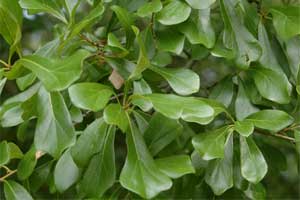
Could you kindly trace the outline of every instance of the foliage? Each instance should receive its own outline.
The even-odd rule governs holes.
[[[297,198],[297,192],[300,142],[300,5],[298,1],[254,0],[55,0],[0,0],[0,139],[0,197],[10,200],[45,199],[136,199],[140,198],[175,199],[264,199]]]

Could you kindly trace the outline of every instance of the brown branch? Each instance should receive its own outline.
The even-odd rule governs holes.
[[[13,170],[7,173],[7,174],[0,178],[0,182],[4,182],[5,180],[5,179],[14,174],[18,171],[17,170]]]

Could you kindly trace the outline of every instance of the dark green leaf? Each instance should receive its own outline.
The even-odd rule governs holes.
[[[36,154],[36,150],[33,146],[24,156],[22,160],[20,161],[18,165],[18,169],[17,174],[18,172],[18,177],[20,180],[24,180],[26,179],[32,174],[37,163]]]

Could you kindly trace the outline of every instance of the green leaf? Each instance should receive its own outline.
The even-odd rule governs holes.
[[[195,173],[195,170],[192,164],[190,157],[186,155],[177,155],[173,156],[167,157],[157,159],[156,158],[155,163],[159,169],[160,170],[168,176],[174,179],[178,178],[186,174]]]
[[[286,76],[282,73],[279,73],[270,69],[259,67],[252,67],[250,70],[250,74],[253,79],[254,79],[255,83],[256,86],[260,94],[265,98],[280,104],[286,104],[290,102],[291,85],[288,80]]]
[[[110,46],[115,47],[122,50],[123,51],[127,52],[128,53],[127,49],[124,48],[121,44],[117,37],[112,33],[109,33],[107,37],[107,44]]]
[[[246,121],[252,122],[256,127],[260,128],[265,129],[276,132],[281,130],[293,123],[294,120],[293,117],[286,113],[286,112],[278,110],[263,110],[252,114],[246,118]]]
[[[289,40],[285,42],[286,50],[286,54],[291,72],[291,75],[294,77],[294,81],[295,79],[299,88],[300,82],[300,75],[299,71],[300,67],[300,51],[299,47],[300,43],[300,36],[296,36],[298,37],[294,37]]]
[[[242,176],[248,181],[253,183],[257,183],[262,180],[265,175],[266,175],[268,168],[267,164],[263,155],[259,149],[256,145],[254,141],[251,137],[246,138],[242,136],[240,136],[240,144],[241,168]]]
[[[194,9],[206,9],[210,7],[216,0],[186,0],[187,3]]]
[[[96,119],[94,122],[87,126],[87,127],[78,139],[75,145],[71,147],[71,154],[75,163],[81,168],[84,168],[89,162],[92,156],[100,151],[99,144],[101,144],[103,139],[103,134],[105,134],[108,128],[108,126],[101,117],[100,119]]]
[[[226,47],[230,49],[234,49],[236,55],[235,57],[235,61],[238,66],[242,68],[248,68],[251,62],[256,61],[260,58],[262,51],[261,47],[256,39],[247,29],[241,22],[241,17],[237,14],[235,1],[231,0],[221,0],[220,3],[221,11],[224,22],[225,28],[223,38],[223,42]]]
[[[33,84],[36,79],[36,76],[32,73],[30,73],[17,79],[16,82],[18,86],[18,88],[22,91],[23,91],[31,85]]]
[[[300,7],[298,6],[291,6],[293,5],[289,6],[273,7],[270,11],[273,17],[273,24],[275,28],[278,35],[284,39],[288,39],[296,35],[300,34],[300,23],[299,25],[300,11],[299,13]]]
[[[224,152],[226,140],[226,138],[230,136],[233,130],[232,127],[226,126],[223,127],[209,132],[198,134],[192,138],[192,143],[195,149],[200,155],[204,160],[211,160],[217,158],[223,158],[224,156]]]
[[[80,176],[80,171],[76,164],[74,162],[71,155],[69,150],[68,150],[66,151],[65,151],[58,161],[55,167],[54,172],[54,180],[56,188],[60,193],[64,192],[66,190],[75,183],[76,183],[78,179]]]
[[[223,104],[227,107],[230,105],[233,97],[233,84],[232,79],[233,78],[229,77],[227,78],[226,78],[221,81],[215,86],[210,94],[209,98],[215,99],[219,102]]]
[[[1,96],[3,89],[5,85],[7,79],[5,78],[4,78],[0,80],[0,96]]]
[[[125,111],[120,104],[109,104],[104,110],[103,117],[104,119],[107,124],[116,125],[124,132],[127,130],[129,123],[127,119],[126,113]]]
[[[189,95],[198,92],[198,91],[200,87],[200,77],[196,73],[189,69],[179,68],[169,68],[157,67],[151,66],[150,69],[155,72],[159,74],[167,80],[167,81],[175,92],[181,95]]]
[[[33,199],[26,189],[21,185],[14,181],[9,180],[4,182],[4,193],[7,200],[33,200]]]
[[[239,85],[237,96],[235,102],[235,113],[236,117],[238,120],[242,120],[253,113],[257,112],[260,110],[252,104],[249,98],[246,93],[243,82],[240,79],[238,83]]]
[[[148,2],[138,9],[137,14],[138,16],[143,17],[149,16],[153,13],[155,13],[159,12],[162,8],[162,4],[160,0],[153,0],[152,2]]]
[[[66,24],[67,24],[67,21],[65,17],[62,13],[60,9],[58,4],[54,1],[35,0],[20,0],[20,4],[23,9],[27,9],[31,12],[29,13],[35,14],[41,12],[45,12],[50,14],[60,20]]]
[[[36,168],[32,174],[29,179],[30,184],[30,188],[32,192],[37,192],[43,185],[47,180],[49,176],[52,169],[52,161],[50,161],[43,164],[41,165]]]
[[[137,128],[135,124],[131,121],[129,130],[126,138],[127,146],[127,157],[120,176],[120,182],[123,187],[129,190],[138,194],[144,198],[152,198],[162,191],[167,190],[172,186],[172,181],[163,173],[159,169],[156,165],[147,148],[143,138],[140,132]]]
[[[17,173],[18,177],[20,180],[24,180],[26,179],[32,174],[37,163],[36,154],[36,150],[33,146],[24,156],[22,160],[20,161],[18,165],[18,169]]]
[[[152,117],[147,128],[144,133],[144,138],[149,150],[154,157],[157,153],[158,153],[175,139],[179,136],[183,129],[182,125],[176,120],[168,118],[159,113],[155,113]]]
[[[179,0],[172,0],[174,1],[171,1],[165,6],[163,8],[157,15],[156,18],[161,24],[166,25],[171,25],[178,24],[187,20],[191,12],[191,8],[184,2]]]
[[[244,192],[247,197],[251,199],[267,199],[266,196],[266,191],[264,185],[260,183],[256,184],[249,184],[248,188]]]
[[[134,94],[142,94],[140,95],[147,94],[151,94],[152,92],[152,90],[148,84],[144,79],[139,79],[141,80],[134,81],[133,84],[133,88]],[[150,101],[142,99],[134,99],[132,102],[133,104],[138,106],[139,107],[144,111],[149,111],[152,107],[152,105]]]
[[[82,66],[84,59],[88,57],[89,53],[85,50],[79,50],[72,55],[66,58],[60,59],[50,59],[36,55],[25,56],[16,62],[32,71],[39,79],[43,83],[47,90],[52,91],[58,91],[63,90],[67,88],[75,81],[80,77],[82,70]]]
[[[115,126],[110,126],[104,131],[100,132],[99,137],[101,140],[97,143],[98,147],[98,152],[92,157],[82,178],[79,184],[79,191],[84,193],[88,197],[93,197],[98,198],[102,196],[106,190],[110,188],[115,182],[116,175],[115,156],[114,150]]]
[[[182,97],[171,94],[148,94],[150,95],[138,96],[133,96],[133,99],[141,99],[139,98],[145,99],[151,101],[152,104],[155,110],[168,117],[172,119],[178,119],[180,118],[186,121],[191,122],[195,122],[201,124],[206,124],[212,121],[214,116],[214,109],[203,101],[192,97]]]
[[[71,30],[67,37],[68,39],[72,38],[76,35],[80,33],[83,29],[89,26],[95,22],[96,20],[100,20],[101,15],[104,13],[104,7],[100,2],[94,9],[90,11],[88,15],[83,18],[80,22],[74,23],[72,27],[71,26]]]
[[[8,143],[9,149],[9,155],[10,159],[22,159],[24,155],[23,154],[19,147],[14,143],[10,142]]]
[[[8,145],[7,141],[2,141],[0,144],[0,166],[2,166],[8,163],[10,159],[9,149],[9,145]]]
[[[69,95],[72,102],[76,107],[88,110],[91,110],[95,112],[100,110],[104,108],[110,99],[113,93],[114,93],[110,87],[97,83],[91,83],[85,82],[87,83],[81,83],[75,84],[68,88]]]
[[[236,121],[234,125],[235,131],[236,131],[241,135],[246,137],[250,136],[253,132],[254,131],[254,127],[253,123],[246,120],[247,121]]]
[[[49,93],[43,88],[41,88],[38,94],[38,106],[37,104],[38,118],[35,133],[34,143],[37,150],[41,150],[50,154],[54,157],[58,157],[64,149],[65,149],[75,143],[75,131],[72,123],[70,114],[65,103],[63,98],[59,92],[53,92]]]
[[[220,159],[211,160],[207,166],[207,170],[205,174],[205,180],[207,184],[211,187],[214,193],[214,194],[219,195],[223,194],[225,191],[232,187],[233,187],[233,140],[231,135],[230,137],[226,143],[225,154],[224,158]]]
[[[179,55],[182,51],[184,46],[184,39],[185,41],[184,35],[180,34],[180,33],[169,30],[165,30],[157,33],[157,41],[158,49],[162,51],[168,51]]]
[[[216,38],[215,37],[215,33],[211,24],[210,17],[210,9],[204,9],[198,11],[198,17],[196,22],[189,20],[177,26],[178,30],[184,34],[187,38],[191,44],[202,44],[208,48],[212,48],[215,43]]]

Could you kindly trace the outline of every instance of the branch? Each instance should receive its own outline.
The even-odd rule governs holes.
[[[296,143],[295,139],[291,137],[284,135],[284,132],[280,132],[272,134],[268,133],[263,131],[255,130],[255,132],[260,134],[269,136],[279,138],[290,142],[294,144]]]

